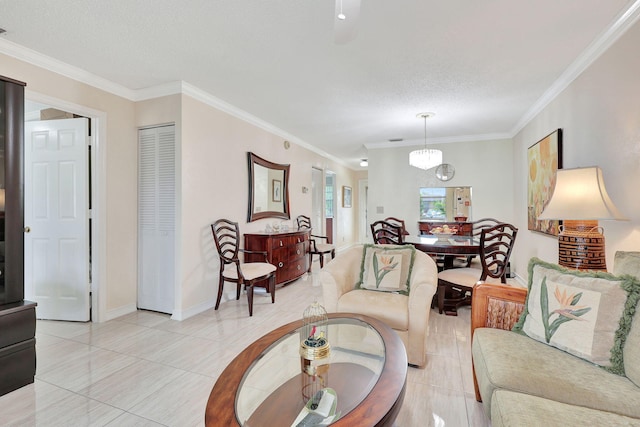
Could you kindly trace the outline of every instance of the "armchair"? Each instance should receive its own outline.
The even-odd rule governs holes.
[[[325,309],[329,312],[349,312],[367,315],[382,321],[396,331],[405,345],[409,364],[421,367],[426,364],[427,336],[427,328],[430,312],[430,305],[437,288],[437,268],[432,258],[420,251],[416,251],[410,278],[410,290],[408,295],[363,289],[355,289],[355,284],[359,282],[364,249],[361,244],[348,249],[340,254],[323,269],[320,274]]]

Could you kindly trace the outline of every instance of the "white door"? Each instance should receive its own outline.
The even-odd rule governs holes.
[[[169,125],[139,130],[138,139],[139,146],[138,197],[138,308],[173,314],[175,302],[175,262],[175,214],[176,208],[175,169],[175,125]]]
[[[25,299],[37,302],[37,317],[43,319],[79,321],[88,321],[90,317],[89,240],[88,148],[88,118],[25,122]]]
[[[314,234],[323,235],[323,221],[324,217],[323,213],[324,209],[324,194],[323,171],[312,167],[312,208],[311,223]]]

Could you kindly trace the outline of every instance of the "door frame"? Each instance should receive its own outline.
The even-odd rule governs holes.
[[[368,179],[360,179],[358,183],[359,185],[358,193],[359,215],[359,242],[364,243],[369,242],[369,235],[368,212]]]
[[[106,112],[101,111],[32,91],[26,88],[25,93],[25,99],[89,118],[91,119],[91,176],[91,198],[92,208],[90,214],[91,220],[90,271],[92,279],[91,284],[91,322],[100,322],[105,320],[106,311],[106,298],[101,297],[106,293],[106,232],[106,211],[106,157],[103,152],[102,141],[106,141]]]

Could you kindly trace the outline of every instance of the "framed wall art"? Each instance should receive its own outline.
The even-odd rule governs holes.
[[[527,196],[528,212],[528,229],[537,232],[557,236],[560,220],[538,220],[538,216],[542,213],[553,193],[556,180],[556,171],[562,167],[562,129],[556,130],[528,148],[527,154],[528,170],[528,192]]]
[[[282,181],[273,179],[275,180],[272,180],[272,201],[275,202],[281,202],[282,200]]]
[[[352,206],[352,188],[348,186],[344,186],[342,187],[343,191],[343,207],[346,208],[351,208]]]

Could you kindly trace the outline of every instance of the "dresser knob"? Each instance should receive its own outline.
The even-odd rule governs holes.
[[[278,265],[280,268],[283,267],[284,263],[283,265],[283,262],[280,262]]]
[[[301,267],[299,264],[297,267],[297,270],[300,270],[301,268]]]
[[[281,241],[279,241],[281,248],[283,246],[283,242]]]

